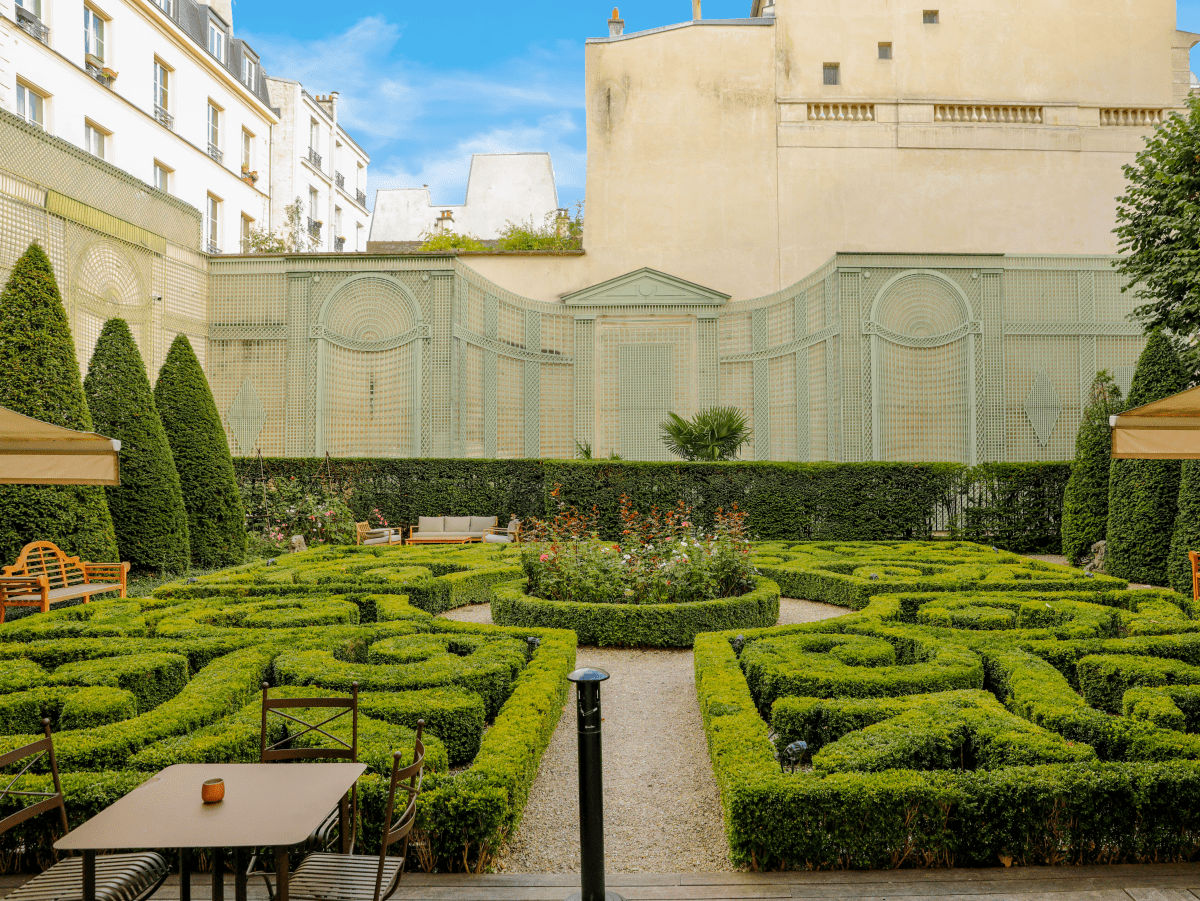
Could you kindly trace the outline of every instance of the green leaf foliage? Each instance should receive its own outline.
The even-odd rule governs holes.
[[[72,336],[50,260],[40,246],[34,242],[15,263],[0,300],[0,406],[36,419],[71,429],[89,431],[94,427],[84,396]],[[0,561],[11,564],[27,542],[49,539],[69,554],[96,562],[117,561],[117,546],[103,488],[92,486],[42,486],[0,485]]]
[[[1107,528],[1110,466],[1111,462],[1111,431],[1108,418],[1122,409],[1120,389],[1116,386],[1107,370],[1098,372],[1091,386],[1089,403],[1085,409],[1076,438],[1074,461],[1064,495],[1062,521],[1062,552],[1073,566],[1089,553],[1094,543],[1105,538]]]
[[[746,414],[737,407],[713,407],[699,412],[692,420],[687,420],[672,412],[668,414],[668,420],[660,424],[661,440],[672,454],[682,459],[692,461],[721,461],[734,459],[743,446],[750,441],[752,433]]]
[[[1167,584],[1167,566],[1177,510],[1181,468],[1178,460],[1113,459],[1111,463],[1106,559],[1106,569],[1109,574],[1135,582],[1161,586]],[[1172,344],[1160,331],[1151,335],[1138,361],[1129,396],[1129,407],[1141,406],[1185,390],[1188,384],[1187,375]]]
[[[1200,460],[1187,460],[1182,462],[1178,507],[1171,543],[1168,573],[1170,587],[1182,594],[1191,596],[1193,592],[1192,570],[1188,551],[1200,551]]]
[[[96,429],[107,436],[121,441],[121,485],[105,488],[121,557],[138,569],[176,573],[187,571],[190,558],[187,518],[179,478],[140,353],[125,320],[114,318],[105,323],[90,362],[84,388]]]
[[[160,370],[154,392],[155,405],[162,419],[178,473],[187,514],[192,564],[197,566],[214,567],[239,564],[244,560],[246,544],[245,515],[225,433],[207,380],[186,336],[181,334],[176,337]]]

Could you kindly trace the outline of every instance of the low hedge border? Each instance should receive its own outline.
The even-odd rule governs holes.
[[[633,647],[691,647],[699,633],[738,628],[752,628],[773,625],[779,616],[779,587],[769,579],[756,577],[754,588],[744,596],[703,602],[671,604],[600,604],[550,601],[525,594],[526,580],[520,579],[495,585],[491,610],[494,623],[503,625],[570,629],[575,632],[580,643],[586,645]]]

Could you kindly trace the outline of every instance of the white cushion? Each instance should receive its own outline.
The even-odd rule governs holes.
[[[471,531],[471,517],[452,517],[448,516],[444,518],[444,528],[446,532],[466,533]]]
[[[512,543],[512,539],[506,534],[489,534],[491,533],[483,535],[483,542],[488,543]]]
[[[489,529],[496,528],[498,521],[498,517],[494,516],[490,517],[476,517],[472,516],[469,531],[481,533]]]
[[[384,536],[386,537],[368,538],[362,543],[365,545],[387,545],[391,543],[390,537]]]
[[[515,533],[519,530],[520,526],[520,521],[515,519],[511,519],[507,526],[507,531],[510,535]]]
[[[435,532],[444,532],[444,517],[427,517],[421,516],[418,521],[418,532],[422,533]]]

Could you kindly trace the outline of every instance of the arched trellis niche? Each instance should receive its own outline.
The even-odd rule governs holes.
[[[888,280],[877,293],[863,331],[868,337],[873,458],[877,460],[975,462],[976,435],[975,358],[974,336],[981,332],[967,296],[953,280],[939,272],[921,269],[905,271]]]
[[[125,319],[151,372],[155,355],[151,343],[153,313],[152,302],[143,277],[136,262],[120,243],[114,240],[100,238],[90,242],[76,254],[71,275],[69,301],[77,354],[80,364],[86,368],[104,323],[110,318],[119,317]]]
[[[419,456],[421,445],[423,343],[430,337],[416,298],[402,282],[384,273],[355,275],[343,282],[321,305],[309,335],[315,350],[315,446],[316,455],[392,457]]]

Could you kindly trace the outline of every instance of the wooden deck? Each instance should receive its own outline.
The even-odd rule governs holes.
[[[740,899],[794,898],[815,901],[913,901],[926,898],[941,901],[1200,901],[1200,864],[1164,864],[1103,867],[926,870],[757,874],[744,873],[613,874],[608,877],[608,888],[630,901],[718,901]],[[552,874],[438,875],[408,874],[393,898],[397,901],[560,901],[579,888],[578,876]],[[211,901],[210,876],[197,874],[192,883],[192,901]],[[178,878],[173,876],[154,897],[163,901],[178,901]],[[24,876],[0,876],[0,898],[23,881]],[[251,884],[250,901],[265,901],[261,880]],[[226,901],[233,899],[232,878],[227,880]]]

